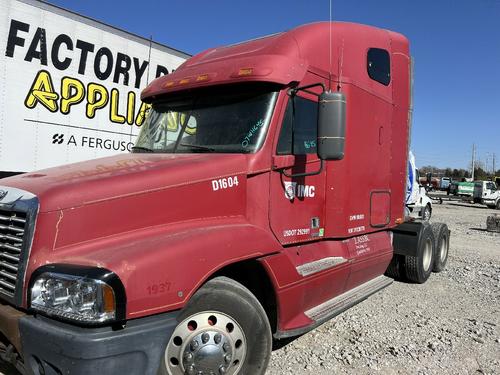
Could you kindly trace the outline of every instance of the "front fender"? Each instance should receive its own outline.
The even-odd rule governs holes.
[[[116,273],[124,285],[127,296],[127,305],[126,318],[130,319],[182,308],[192,295],[210,276],[223,267],[242,260],[261,257],[282,250],[281,246],[269,232],[253,225],[240,217],[199,221],[152,228],[94,241],[86,244],[80,244],[53,252],[48,256],[45,263],[59,263],[96,266],[106,268]]]

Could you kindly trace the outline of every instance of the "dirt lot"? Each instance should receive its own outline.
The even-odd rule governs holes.
[[[447,269],[439,274],[433,274],[426,284],[420,285],[398,282],[308,334],[273,352],[268,375],[333,374],[500,374],[500,234],[486,232],[486,217],[496,212],[483,207],[460,203],[445,202],[441,205],[435,205],[432,220],[447,223],[452,232],[450,254]],[[16,375],[16,372],[0,366],[0,375]]]
[[[446,222],[452,232],[450,252],[447,269],[439,274],[435,274],[423,285],[409,284],[398,282],[308,334],[301,337],[273,354],[269,370],[270,375],[295,374],[500,374],[500,234],[485,232],[487,216],[496,212],[483,206],[446,202],[441,205],[435,205],[432,220]]]

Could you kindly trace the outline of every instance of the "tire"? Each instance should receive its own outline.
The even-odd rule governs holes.
[[[422,220],[427,221],[429,221],[432,215],[432,209],[430,205],[431,204],[427,204],[422,212]]]
[[[449,246],[450,232],[446,224],[442,223],[432,223],[431,226],[434,237],[435,253],[435,258],[434,262],[433,271],[437,273],[444,270],[447,262],[449,251]]]
[[[169,340],[158,371],[158,375],[175,375],[209,373],[233,375],[238,374],[242,375],[249,374],[261,375],[265,373],[271,355],[272,341],[271,328],[265,311],[255,296],[245,287],[239,283],[226,277],[216,277],[208,282],[194,294],[177,319],[179,323]],[[221,365],[225,367],[225,371],[220,370]]]
[[[500,200],[498,200],[496,204],[496,209],[499,210],[500,210]]]
[[[401,256],[397,254],[394,254],[392,259],[385,273],[385,275],[399,281],[403,279],[404,275],[404,257]]]
[[[434,236],[430,224],[426,222],[422,222],[423,228],[422,227],[420,238],[417,249],[417,256],[405,256],[405,262],[406,276],[409,281],[421,284],[427,281],[432,271],[435,257]]]

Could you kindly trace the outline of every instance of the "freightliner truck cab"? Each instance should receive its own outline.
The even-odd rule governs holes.
[[[303,334],[389,285],[394,278],[405,278],[421,283],[446,263],[449,232],[444,224],[405,222],[404,203],[411,107],[411,63],[407,38],[390,31],[348,23],[316,23],[241,44],[211,49],[188,60],[174,73],[154,81],[142,92],[142,100],[151,105],[132,153],[23,174],[0,180],[0,308],[1,356],[27,374],[204,374],[264,374],[274,341]]]

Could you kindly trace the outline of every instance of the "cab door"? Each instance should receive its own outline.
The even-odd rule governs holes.
[[[306,242],[317,239],[323,235],[323,226],[325,215],[325,189],[326,177],[325,170],[320,171],[321,163],[316,153],[317,121],[317,98],[306,98],[298,95],[290,98],[287,103],[278,142],[273,160],[273,170],[271,174],[271,188],[270,224],[275,235],[282,244],[288,244]]]
[[[349,275],[350,267],[348,248],[342,241],[329,241],[324,238],[326,195],[326,180],[327,162],[321,163],[316,152],[318,97],[298,91],[296,96],[289,97],[284,114],[273,158],[273,170],[270,177],[270,227],[282,245],[287,245],[284,254],[297,271],[294,276],[288,275],[294,282],[289,282],[290,289],[285,288],[284,294],[291,293],[296,307],[307,315],[307,311],[341,294],[345,289],[345,285]],[[287,280],[278,280],[278,284],[286,284]],[[318,88],[317,93],[322,91]]]

